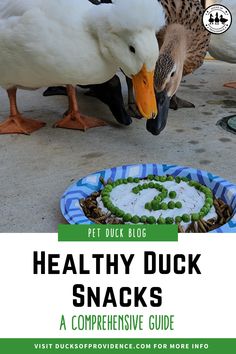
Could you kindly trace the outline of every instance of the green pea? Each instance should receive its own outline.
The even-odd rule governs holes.
[[[129,183],[133,183],[134,179],[133,177],[128,177],[127,180]]]
[[[120,209],[119,209],[116,214],[117,216],[122,218],[124,216],[125,212]]]
[[[102,201],[105,202],[110,200],[109,196],[107,195],[103,196],[102,197]]]
[[[130,214],[125,214],[123,217],[123,221],[126,222],[130,222],[132,218],[132,215]]]
[[[101,193],[102,196],[109,196],[110,192],[109,192],[104,189],[103,189]]]
[[[160,181],[162,182],[166,182],[168,177],[166,176],[160,176]]]
[[[166,190],[163,190],[161,194],[165,197],[163,199],[167,197],[168,195],[168,190],[164,189]]]
[[[165,220],[166,224],[173,224],[174,223],[174,219],[170,217],[167,217]]]
[[[183,177],[180,179],[184,182],[189,182],[189,179],[187,177]]]
[[[186,223],[191,221],[191,219],[190,215],[186,214],[183,214],[182,217],[183,222],[187,222]]]
[[[111,210],[113,206],[114,205],[110,202],[108,202],[106,207],[107,207],[108,210]]]
[[[154,180],[154,175],[148,175],[147,178],[149,180]]]
[[[113,215],[116,215],[116,211],[117,209],[114,205],[109,209]]]
[[[148,184],[149,188],[154,188],[155,184],[152,182]]]
[[[165,224],[166,222],[165,223],[165,218],[161,217],[160,216],[157,220],[157,223],[160,224]]]
[[[150,186],[146,183],[145,183],[142,185],[143,189],[148,189],[149,187]]]
[[[123,182],[123,184],[128,184],[128,180],[126,179],[124,179]]]
[[[209,197],[213,197],[213,193],[210,189],[206,189],[208,190],[205,190],[205,194],[211,196]]]
[[[155,197],[154,200],[159,203],[165,198],[160,197],[162,196],[160,195],[159,195]]]
[[[199,213],[195,213],[191,215],[191,219],[192,221],[196,221],[200,220],[200,216]]]
[[[161,205],[161,209],[164,210],[168,210],[168,205],[166,203],[162,203]]]
[[[152,216],[147,218],[147,223],[150,224],[155,224],[156,222],[156,221],[155,217]]]
[[[174,181],[176,179],[172,176],[168,176],[166,180],[169,181]]]
[[[141,191],[136,187],[132,189],[132,192],[135,194],[137,194]]]
[[[131,222],[135,224],[138,224],[140,221],[140,217],[136,215],[132,217]]]
[[[175,207],[175,203],[172,201],[171,200],[168,204],[168,208],[170,209],[174,209]]]
[[[159,181],[160,181],[160,176],[156,176],[155,175],[154,180]]]
[[[177,224],[181,223],[182,219],[181,216],[177,216],[175,219],[175,221]]]
[[[154,211],[160,210],[159,209],[159,202],[155,200],[153,202],[152,200],[151,206]]]
[[[113,212],[117,217],[118,215],[120,211],[121,210],[117,207],[114,207],[113,211],[114,210]]]
[[[170,191],[169,196],[171,199],[175,199],[177,195],[178,194],[174,191]]]
[[[189,186],[194,187],[196,186],[194,181],[190,181],[189,183],[188,181]]]
[[[160,203],[161,202],[162,202],[165,197],[161,194],[159,194],[159,195],[154,198],[154,199]]]
[[[145,204],[145,209],[149,210],[150,212],[152,209],[152,204],[149,202]]]
[[[140,179],[138,178],[134,178],[134,182],[137,183],[141,182],[140,181]]]
[[[177,202],[176,201],[175,206],[177,209],[181,209],[182,207],[182,203],[181,202]]]
[[[206,198],[206,203],[212,206],[213,204],[213,199],[211,198]]]
[[[142,216],[140,219],[141,223],[146,223],[147,221],[147,217],[146,216]]]
[[[103,203],[106,209],[107,208],[108,210],[109,201],[104,201]],[[109,210],[110,210],[110,209],[109,208]]]
[[[199,211],[203,214],[204,214],[205,217],[208,213],[208,211],[206,207],[204,207]]]
[[[178,185],[181,181],[181,178],[180,177],[176,177],[175,180],[175,181]]]
[[[111,185],[106,185],[104,189],[104,191],[109,192],[111,192],[113,188],[112,187]]]
[[[162,187],[158,184],[156,184],[155,187],[156,190],[161,191]]]

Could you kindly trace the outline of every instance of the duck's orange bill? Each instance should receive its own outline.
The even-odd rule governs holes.
[[[144,65],[140,72],[134,76],[132,78],[137,105],[141,114],[147,119],[150,119],[156,117],[158,113],[157,105],[154,88],[154,71],[150,72],[148,72],[145,65]]]

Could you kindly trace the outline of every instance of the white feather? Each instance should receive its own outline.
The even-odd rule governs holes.
[[[155,33],[164,23],[164,16],[162,8],[156,0],[115,0],[114,4],[93,5],[87,0],[0,0],[0,86],[7,88],[14,86],[30,88],[36,88],[49,85],[80,84],[95,84],[104,82],[110,79],[120,66],[129,76],[137,73],[145,63],[148,68],[154,68],[159,53]],[[134,43],[137,47],[136,55],[129,52],[129,45]]]

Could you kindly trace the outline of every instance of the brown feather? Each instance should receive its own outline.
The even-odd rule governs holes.
[[[160,47],[163,45],[167,26],[171,24],[182,24],[187,31],[188,36],[186,52],[186,56],[184,64],[183,72],[183,76],[191,73],[197,69],[202,65],[209,46],[210,37],[210,33],[204,28],[202,21],[202,17],[204,10],[201,5],[199,0],[157,0],[162,4],[166,14],[167,25],[157,36]]]

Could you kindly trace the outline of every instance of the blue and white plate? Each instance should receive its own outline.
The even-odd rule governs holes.
[[[100,177],[103,177],[105,181],[109,179],[113,181],[122,178],[134,177],[145,178],[150,174],[159,175],[170,175],[184,177],[197,181],[211,189],[216,197],[221,199],[233,208],[233,217],[227,224],[213,231],[215,233],[236,233],[236,186],[233,184],[217,176],[215,176],[208,172],[187,167],[172,165],[144,164],[140,164],[138,165],[129,165],[112,168],[97,172],[81,179],[67,189],[61,199],[61,211],[66,220],[71,224],[93,224],[93,222],[86,217],[80,205],[80,200],[87,197],[93,193],[93,192],[101,190],[103,186],[100,181]]]

